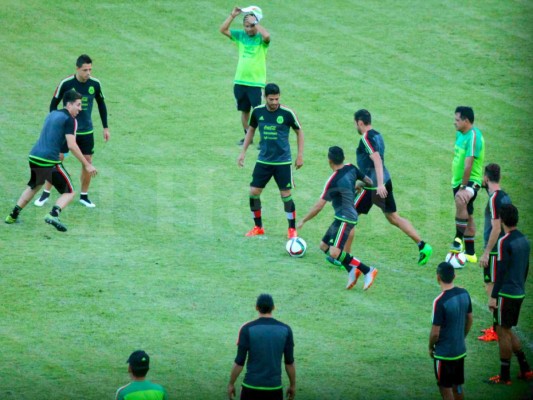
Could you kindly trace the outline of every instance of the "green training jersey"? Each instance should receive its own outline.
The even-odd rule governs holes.
[[[161,385],[155,384],[147,380],[142,381],[133,381],[117,390],[115,400],[167,400],[167,396],[165,390]]]
[[[474,160],[469,180],[479,185],[482,185],[484,156],[485,150],[484,139],[480,130],[474,127],[471,130],[464,134],[459,131],[456,134],[456,138],[453,163],[452,164],[452,178],[451,182],[453,188],[461,185],[464,173],[465,161],[467,157],[474,157]]]
[[[269,44],[265,42],[260,34],[249,36],[244,30],[230,30],[231,36],[231,40],[235,42],[238,48],[239,54],[239,59],[234,80],[234,84],[257,87],[265,87],[266,83],[266,56]]]

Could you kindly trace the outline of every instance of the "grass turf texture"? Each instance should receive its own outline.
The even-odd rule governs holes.
[[[128,381],[125,361],[130,352],[141,347],[152,356],[150,379],[166,386],[171,398],[206,399],[224,398],[239,325],[257,316],[252,306],[258,293],[271,292],[277,304],[276,317],[292,325],[295,333],[299,399],[439,399],[427,346],[432,301],[439,292],[434,273],[437,263],[444,258],[453,233],[453,205],[449,183],[454,136],[453,111],[456,105],[472,105],[487,142],[486,161],[501,163],[504,186],[521,212],[520,229],[532,238],[531,167],[532,53],[531,36],[531,3],[486,1],[481,4],[456,2],[330,1],[326,10],[322,2],[311,0],[304,5],[276,0],[261,5],[273,41],[268,56],[268,80],[280,84],[283,102],[296,110],[306,133],[305,166],[295,174],[297,186],[294,195],[299,217],[315,202],[329,173],[326,160],[327,146],[340,145],[353,163],[357,137],[352,120],[356,108],[369,108],[387,143],[387,164],[393,177],[399,210],[436,249],[428,267],[416,266],[417,248],[375,210],[360,219],[354,253],[381,270],[371,291],[345,291],[346,273],[328,267],[316,245],[333,217],[330,207],[300,232],[310,246],[304,259],[292,259],[285,253],[286,229],[282,204],[272,181],[262,196],[266,238],[243,238],[252,224],[248,207],[247,188],[257,152],[250,147],[244,170],[235,167],[241,131],[231,92],[237,54],[232,44],[217,31],[234,4],[229,2],[91,2],[90,6],[72,2],[1,1],[0,22],[3,28],[0,77],[2,83],[0,204],[6,216],[28,180],[27,155],[41,128],[55,85],[74,70],[75,57],[84,52],[94,57],[93,74],[102,81],[107,100],[112,139],[104,146],[97,110],[92,113],[97,128],[95,164],[101,172],[91,186],[92,211],[74,203],[61,215],[70,232],[61,235],[42,221],[49,208],[26,207],[18,225],[0,227],[0,341],[2,349],[0,399],[111,398],[117,388]],[[474,301],[474,325],[467,341],[466,394],[469,399],[525,398],[532,387],[516,380],[511,387],[490,387],[481,381],[500,371],[497,344],[477,342],[478,329],[487,327],[490,320],[479,267],[470,265],[457,273],[457,284],[468,288]],[[529,359],[533,364],[533,286],[530,278],[518,331]],[[482,212],[488,198],[481,192],[476,203],[477,249],[481,252]],[[70,155],[65,164],[77,181],[80,165]],[[519,370],[513,358],[513,378]]]

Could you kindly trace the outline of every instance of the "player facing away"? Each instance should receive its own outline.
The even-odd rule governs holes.
[[[295,221],[296,217],[295,204],[292,198],[291,190],[293,186],[292,171],[291,167],[292,159],[289,138],[290,128],[294,130],[297,136],[297,155],[295,163],[296,169],[302,168],[303,164],[304,134],[299,121],[294,111],[284,105],[280,104],[280,88],[275,83],[268,83],[265,88],[265,104],[254,108],[250,117],[250,123],[241,152],[237,160],[238,166],[243,167],[246,153],[257,129],[259,129],[260,137],[259,154],[254,169],[250,186],[250,207],[255,226],[245,236],[264,235],[265,231],[262,224],[261,203],[260,195],[272,176],[277,183],[288,222],[288,238],[296,237]]]
[[[436,297],[433,303],[432,324],[429,340],[429,355],[434,359],[434,370],[441,395],[444,400],[461,400],[465,397],[462,386],[464,383],[464,360],[466,356],[466,346],[465,339],[471,328],[473,321],[471,297],[468,292],[462,288],[455,287],[453,282],[455,275],[453,266],[446,262],[442,262],[437,268],[437,279],[442,291],[440,295]]]
[[[497,241],[505,234],[501,224],[500,213],[501,207],[505,204],[510,204],[511,200],[507,193],[500,188],[500,166],[497,164],[489,164],[485,167],[482,186],[488,191],[489,199],[485,210],[484,235],[485,249],[479,263],[481,268],[483,268],[483,277],[487,294],[490,300],[494,283],[498,268],[497,255]],[[483,335],[478,337],[479,340],[486,341],[497,341],[498,337],[493,325],[482,331]]]
[[[92,60],[87,54],[81,54],[76,61],[76,73],[69,76],[60,82],[55,91],[50,104],[50,112],[54,111],[67,91],[74,90],[83,95],[82,108],[76,119],[78,124],[78,129],[76,133],[76,143],[89,163],[92,163],[94,151],[94,130],[92,120],[92,111],[94,100],[97,102],[99,113],[103,127],[103,137],[105,142],[109,141],[110,135],[107,119],[107,108],[105,103],[100,81],[91,76],[92,72]],[[87,173],[86,169],[82,168],[80,180],[81,184],[80,203],[89,208],[94,208],[95,204],[88,198],[88,192],[91,180],[91,175]],[[51,183],[46,183],[44,190],[40,197],[33,204],[37,206],[43,206],[49,199],[51,187]],[[63,154],[68,153],[69,149],[66,145],[61,148],[61,161],[63,158]]]
[[[30,178],[28,186],[21,195],[11,213],[6,217],[5,222],[11,224],[16,222],[22,209],[31,201],[46,181],[51,183],[61,194],[49,214],[45,215],[45,222],[53,226],[59,231],[63,232],[67,230],[66,226],[60,221],[59,216],[61,212],[73,199],[75,194],[69,174],[63,166],[59,156],[60,150],[66,141],[69,149],[80,162],[89,175],[94,176],[98,173],[94,166],[86,160],[78,146],[75,138],[77,123],[75,118],[82,109],[82,95],[74,91],[68,91],[63,97],[64,109],[50,112],[46,118],[39,138],[31,150],[29,156]]]
[[[238,30],[230,29],[230,26],[235,17],[244,12],[241,8],[235,7],[228,18],[224,21],[219,30],[224,35],[230,39],[237,45],[239,56],[237,67],[234,79],[234,95],[238,109],[241,113],[241,120],[245,136],[249,125],[250,110],[261,104],[261,90],[265,87],[266,81],[266,57],[270,42],[270,34],[260,23],[262,16],[261,10],[256,6],[252,12],[246,12],[243,19],[243,29]],[[239,146],[244,144],[244,138],[238,142]]]
[[[298,229],[302,228],[305,223],[318,215],[328,201],[332,203],[335,213],[334,221],[322,239],[320,249],[344,266],[348,272],[348,282],[346,289],[353,289],[360,275],[364,273],[364,290],[370,289],[378,272],[376,268],[367,266],[359,260],[343,250],[349,235],[357,223],[357,213],[354,206],[356,180],[362,180],[371,185],[371,179],[363,174],[354,166],[350,164],[344,164],[344,152],[339,146],[329,147],[328,156],[328,161],[333,173],[329,178],[319,199],[304,218],[298,224]]]
[[[382,135],[372,127],[372,120],[370,112],[364,109],[360,109],[354,113],[354,121],[356,129],[361,137],[356,152],[358,168],[373,180],[373,185],[368,185],[361,187],[354,204],[358,214],[367,214],[373,205],[379,206],[389,223],[399,228],[417,244],[419,252],[418,265],[425,265],[431,257],[432,248],[428,243],[424,242],[409,220],[402,217],[398,214],[394,197],[391,177],[385,165],[385,143]],[[353,238],[352,232],[346,246],[346,250],[350,252]]]
[[[458,106],[455,111],[455,120],[454,124],[457,131],[452,166],[452,185],[456,208],[455,221],[456,229],[455,238],[449,251],[457,253],[465,251],[466,259],[473,263],[477,262],[474,243],[476,229],[473,217],[474,208],[473,204],[477,196],[478,191],[481,186],[483,177],[483,165],[485,149],[484,139],[480,130],[473,126],[474,120],[474,112],[471,107],[463,106]]]
[[[497,244],[498,252],[498,269],[491,296],[488,306],[494,315],[498,337],[500,361],[500,374],[489,378],[488,383],[511,385],[510,368],[511,359],[513,352],[517,358],[520,369],[517,379],[533,380],[533,374],[524,354],[519,337],[511,329],[518,324],[521,306],[525,297],[525,285],[529,268],[530,244],[528,240],[517,228],[519,218],[518,211],[513,204],[504,204],[500,210],[500,216],[505,235],[499,239]]]

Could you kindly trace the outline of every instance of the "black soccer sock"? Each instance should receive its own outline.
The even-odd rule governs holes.
[[[80,199],[88,201],[89,200],[88,197],[88,193],[80,193]]]
[[[514,352],[515,356],[516,356],[520,367],[520,371],[523,373],[528,372],[530,371],[530,367],[527,361],[524,352],[521,350],[517,350],[519,351]]]
[[[295,210],[295,205],[291,195],[290,195],[286,197],[282,197],[282,200],[284,204],[284,210],[286,214],[288,222],[289,228],[291,228],[295,229],[295,219],[296,215]]]
[[[51,211],[50,210],[50,215],[55,217],[59,217],[59,213],[60,214],[62,210],[58,205],[54,205]]]
[[[463,239],[466,228],[467,227],[468,219],[465,219],[455,218],[456,230],[456,237]]]
[[[19,215],[22,210],[22,208],[20,206],[16,205],[15,206],[13,209],[11,214],[10,215],[13,219],[17,219]]]
[[[49,197],[50,195],[50,191],[47,191],[45,188],[42,193],[39,199],[42,200],[43,200]]]
[[[249,202],[252,215],[252,217],[254,220],[255,226],[262,227],[261,205],[261,201],[259,196],[250,196]]]
[[[469,255],[474,255],[475,253],[475,245],[474,247],[475,240],[474,236],[464,236],[465,249],[465,253]]]
[[[510,359],[502,359],[501,357],[500,362],[501,362],[500,369],[500,379],[506,381],[512,380],[510,378]]]
[[[421,242],[417,243],[417,245],[420,251],[421,250],[424,248],[425,244],[425,242],[423,241],[419,241]]]
[[[347,253],[343,251],[341,253],[337,259],[344,266],[348,272],[350,272],[352,268],[356,268],[360,270],[362,273],[366,275],[370,270],[370,268],[359,260],[351,255],[350,253]]]

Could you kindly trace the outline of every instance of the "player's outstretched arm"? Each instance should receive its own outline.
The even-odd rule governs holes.
[[[244,162],[245,156],[247,149],[253,140],[253,139],[255,132],[255,128],[251,126],[249,126],[243,143],[243,147],[237,161],[239,167],[243,167],[244,166]]]
[[[317,202],[311,209],[305,217],[297,224],[297,229],[301,229],[306,222],[312,219],[317,215],[320,213],[320,212],[324,207],[327,202],[327,201],[321,198],[317,201]]]

